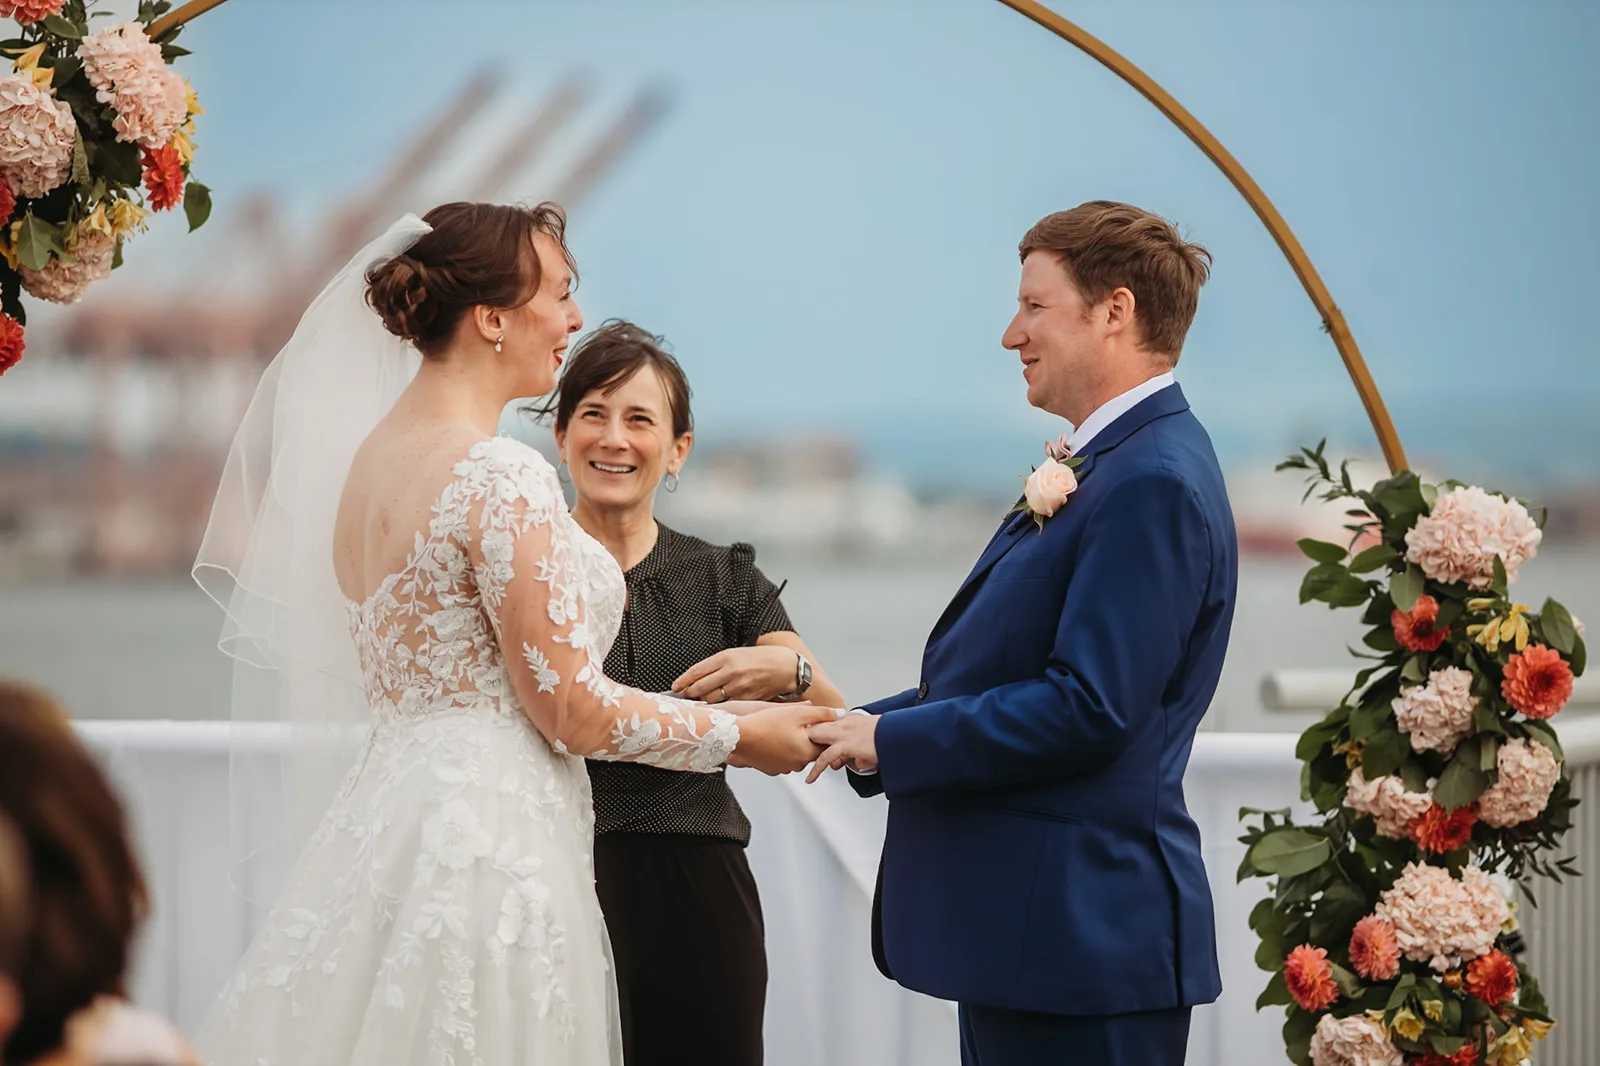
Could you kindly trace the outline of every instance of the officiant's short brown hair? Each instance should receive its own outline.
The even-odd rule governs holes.
[[[1029,230],[1018,246],[1021,260],[1036,250],[1054,253],[1088,305],[1098,304],[1120,286],[1132,291],[1145,349],[1170,356],[1175,364],[1197,309],[1200,289],[1208,279],[1211,257],[1204,247],[1184,240],[1170,221],[1131,205],[1109,201],[1093,201],[1044,217]]]

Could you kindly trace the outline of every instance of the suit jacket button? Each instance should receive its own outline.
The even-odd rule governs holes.
[[[929,684],[924,680],[920,682],[917,691],[917,699],[924,700],[928,697],[929,691]]]

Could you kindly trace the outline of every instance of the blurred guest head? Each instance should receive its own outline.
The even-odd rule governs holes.
[[[575,347],[546,413],[554,412],[556,440],[571,477],[580,506],[599,512],[649,510],[663,478],[676,479],[692,449],[693,427],[688,380],[678,362],[666,349],[663,339],[625,321],[611,320],[581,340]]]
[[[21,843],[8,818],[0,813],[0,1047],[4,1046],[7,1039],[19,1020],[21,1007],[18,979],[27,927],[28,870]]]
[[[1184,241],[1170,221],[1130,205],[1095,200],[1041,219],[1018,245],[1022,266],[1017,312],[1003,336],[1003,346],[1020,354],[1030,403],[1079,425],[1098,406],[1175,365],[1198,306],[1199,291],[1209,276],[1210,255],[1202,246]]]
[[[148,908],[143,877],[130,839],[123,808],[97,763],[79,741],[63,712],[47,695],[27,687],[0,682],[0,812],[14,825],[31,875],[29,916],[15,973],[23,1005],[22,1017],[4,1047],[5,1066],[22,1066],[61,1049],[69,1020],[102,995],[122,995],[132,939]]]

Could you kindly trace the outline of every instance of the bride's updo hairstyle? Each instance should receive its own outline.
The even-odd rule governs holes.
[[[518,307],[533,298],[541,284],[541,270],[533,241],[535,233],[543,232],[557,243],[575,279],[578,270],[565,241],[566,216],[560,205],[547,201],[532,207],[454,201],[434,208],[423,218],[432,228],[404,252],[368,271],[366,299],[390,333],[410,342],[426,357],[439,357],[448,346],[463,319],[473,307],[480,305],[502,310]]]

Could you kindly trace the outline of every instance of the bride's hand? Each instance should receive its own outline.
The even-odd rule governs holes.
[[[806,730],[812,725],[837,719],[836,709],[804,704],[770,704],[739,719],[740,740],[729,759],[729,765],[751,767],[773,776],[804,770],[824,749],[810,740]]]
[[[707,704],[717,710],[726,712],[742,718],[749,715],[760,713],[772,708],[807,706],[810,704],[789,703],[785,704],[768,702],[759,700],[731,700],[721,703]]]

